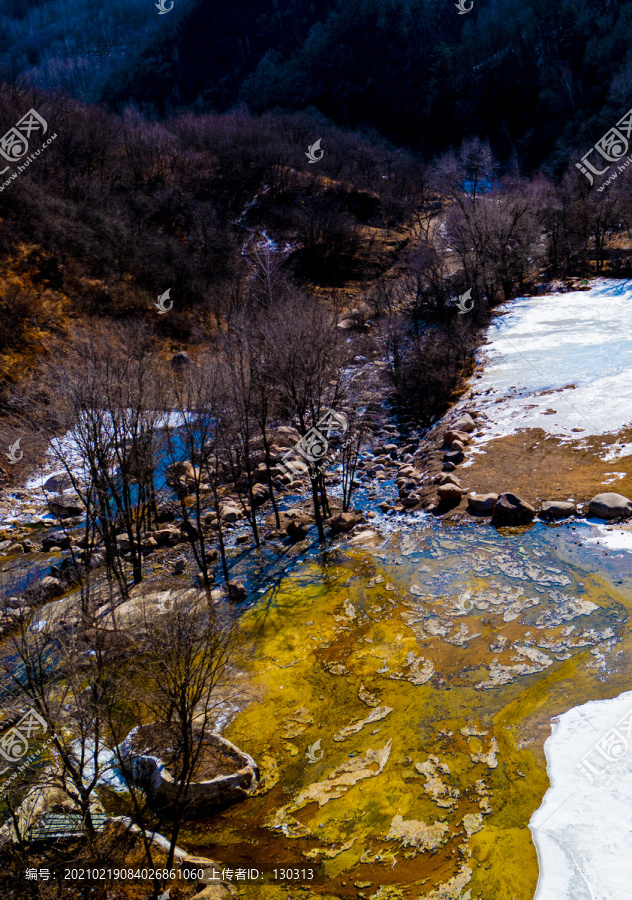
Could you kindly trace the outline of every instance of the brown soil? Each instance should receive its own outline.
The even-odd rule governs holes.
[[[611,491],[632,497],[632,456],[623,456],[617,459],[604,461],[601,457],[615,442],[632,443],[632,428],[626,428],[616,435],[582,437],[572,443],[546,434],[542,429],[530,429],[505,437],[496,439],[486,444],[483,453],[472,453],[477,441],[475,436],[465,451],[466,460],[473,460],[466,468],[458,465],[454,472],[468,492],[485,493],[511,491],[538,508],[543,501],[572,499],[577,503],[586,503],[598,493]],[[443,453],[440,449],[443,426],[433,434],[434,449],[429,451],[426,472],[432,482],[432,476],[442,471]],[[430,483],[423,492],[424,506],[437,502],[436,486]],[[450,516],[465,514],[466,496],[461,503],[446,514]]]

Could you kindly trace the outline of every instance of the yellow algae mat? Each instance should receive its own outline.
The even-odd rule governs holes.
[[[190,834],[198,850],[233,867],[254,865],[268,874],[261,885],[235,885],[240,896],[264,900],[345,897],[397,900],[403,898],[532,900],[539,874],[528,822],[548,786],[542,745],[550,732],[550,719],[579,702],[625,690],[624,675],[632,655],[628,638],[616,636],[628,615],[629,599],[601,576],[562,561],[551,547],[550,532],[497,534],[490,529],[467,531],[453,527],[413,538],[395,536],[380,550],[331,551],[320,563],[305,563],[241,619],[243,649],[238,665],[242,684],[241,707],[225,735],[256,757],[263,779],[256,795],[201,825]],[[289,868],[296,870],[297,882],[273,880]]]

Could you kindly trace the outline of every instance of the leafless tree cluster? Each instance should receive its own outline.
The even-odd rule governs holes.
[[[48,606],[41,615],[37,629],[22,621],[0,663],[0,678],[9,724],[29,709],[34,710],[47,726],[42,754],[36,763],[26,768],[3,796],[13,817],[14,847],[3,851],[19,867],[28,859],[30,818],[38,813],[37,798],[48,797],[47,806],[77,816],[84,841],[78,848],[60,848],[60,854],[70,853],[73,864],[111,867],[126,854],[120,838],[134,824],[148,868],[163,867],[150,834],[158,828],[170,836],[165,868],[172,868],[180,827],[190,811],[190,785],[200,774],[204,749],[202,737],[214,728],[221,703],[230,697],[228,668],[235,643],[235,628],[205,601],[203,592],[179,592],[169,616],[156,616],[152,599],[141,594],[134,616],[118,629],[111,615],[86,618],[80,602],[68,601],[62,613]],[[175,798],[168,809],[158,809],[130,757],[130,732],[139,722],[150,723],[155,742],[149,750],[164,759],[175,782]],[[115,803],[128,817],[120,820],[120,828],[101,833],[95,818],[104,805]],[[15,796],[32,800],[16,810]],[[156,880],[154,888],[158,891],[163,880]]]

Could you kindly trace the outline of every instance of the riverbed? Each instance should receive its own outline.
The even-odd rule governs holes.
[[[553,720],[587,703],[617,697],[628,690],[632,643],[627,627],[632,601],[632,541],[626,528],[580,519],[497,530],[485,520],[455,522],[419,513],[371,522],[376,534],[356,535],[301,563],[260,598],[240,621],[245,647],[238,665],[244,687],[239,710],[223,732],[258,760],[263,780],[254,798],[186,831],[185,845],[230,866],[255,866],[267,873],[261,885],[235,885],[241,897],[257,898],[398,898],[537,900],[602,896],[586,881],[580,834],[587,835],[600,800],[581,804],[576,783],[572,816],[555,817],[559,786],[549,782],[558,765],[569,771],[602,732],[589,723],[571,752],[566,741],[549,742]],[[461,403],[477,410],[479,431],[458,475],[474,489],[509,490],[514,485],[483,484],[496,477],[522,477],[536,500],[552,497],[546,452],[528,454],[510,471],[512,448],[533,444],[555,449],[560,496],[582,501],[603,490],[626,491],[631,462],[622,435],[630,425],[631,283],[599,280],[590,291],[514,300],[495,319],[471,389]],[[592,834],[592,857],[606,859],[619,838],[616,818],[605,816],[606,831]],[[273,868],[303,870],[313,866],[313,877],[296,886],[274,883]],[[628,801],[632,786],[626,773],[618,775],[617,790]],[[610,900],[628,897],[616,887],[627,879],[612,875]],[[574,481],[573,461],[581,459],[581,480]],[[602,729],[617,724],[618,706]]]

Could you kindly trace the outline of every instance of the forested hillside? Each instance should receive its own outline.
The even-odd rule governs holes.
[[[210,4],[196,0],[176,0],[171,14],[160,17],[150,0],[102,4],[56,0],[19,3],[9,0],[0,5],[0,68],[11,77],[46,88],[61,87],[87,100],[103,99],[115,106],[133,101],[161,113],[191,105],[199,111],[224,111],[243,101],[254,111],[316,109],[343,126],[372,129],[428,158],[472,134],[489,138],[496,154],[506,164],[518,164],[522,172],[547,164],[561,172],[572,154],[586,149],[632,105],[632,90],[628,78],[632,4],[623,0],[567,0],[553,4],[539,0],[475,0],[473,12],[460,17],[449,0],[247,0],[238,4]]]

